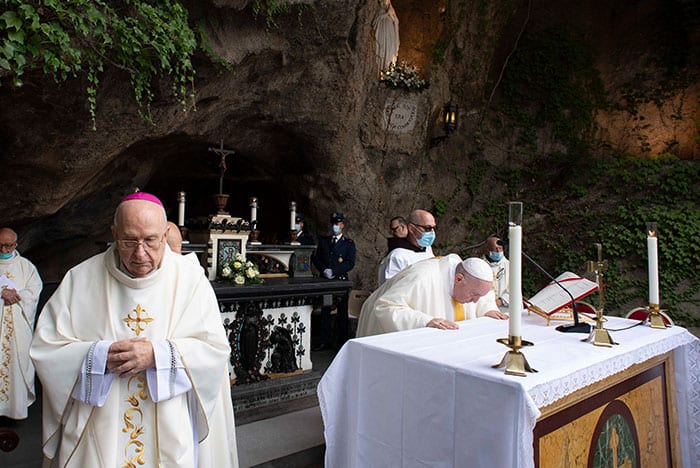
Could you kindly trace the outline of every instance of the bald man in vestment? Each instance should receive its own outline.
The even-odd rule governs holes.
[[[361,312],[356,336],[359,337],[426,327],[450,330],[460,328],[456,322],[485,316],[497,319],[508,319],[507,315],[501,313],[496,305],[492,285],[492,274],[487,262],[477,258],[469,258],[463,261],[458,255],[450,254],[444,257],[422,260],[406,268],[379,287],[364,303]]]
[[[43,386],[43,449],[46,465],[65,467],[120,467],[124,466],[226,468],[237,466],[235,428],[228,372],[229,346],[220,317],[217,299],[201,268],[180,255],[174,254],[166,244],[167,220],[162,204],[154,195],[138,192],[124,198],[116,210],[112,232],[115,242],[107,251],[90,258],[69,271],[40,314],[30,352]]]
[[[16,250],[17,244],[17,234],[11,228],[1,228],[0,233],[0,293],[2,301],[2,313],[0,313],[0,415],[17,420],[28,418],[28,408],[35,400],[34,377],[35,371],[29,355],[29,349],[32,337],[37,306],[43,284],[36,267]]]

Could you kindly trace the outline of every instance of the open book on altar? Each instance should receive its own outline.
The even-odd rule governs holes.
[[[594,282],[570,272],[565,272],[555,278],[559,283],[571,293],[570,297],[557,283],[551,282],[531,298],[524,301],[528,309],[546,318],[548,323],[551,320],[572,320],[571,302],[571,295],[576,302],[598,290],[598,285]]]

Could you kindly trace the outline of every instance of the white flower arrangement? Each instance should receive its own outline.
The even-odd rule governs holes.
[[[233,261],[222,262],[221,278],[225,280],[231,281],[235,284],[239,285],[250,284],[260,284],[264,282],[260,275],[258,268],[253,262],[249,261],[241,254],[236,254]]]
[[[381,71],[379,81],[384,83],[391,88],[401,88],[410,91],[416,91],[424,89],[429,86],[428,82],[420,77],[416,67],[405,62],[399,64],[393,63],[386,69]]]

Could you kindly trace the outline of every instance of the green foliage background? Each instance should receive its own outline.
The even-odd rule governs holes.
[[[87,76],[86,91],[90,114],[94,124],[97,92],[104,67],[108,64],[128,72],[136,101],[146,117],[154,95],[153,89],[156,78],[166,77],[170,80],[172,93],[184,106],[194,82],[194,71],[191,58],[197,46],[195,34],[189,25],[187,11],[178,1],[160,0],[143,1],[129,0],[117,1],[87,0],[40,0],[34,1],[2,0],[3,12],[0,16],[0,68],[11,74],[14,86],[22,86],[25,71],[38,68],[58,82],[81,75]]]
[[[595,243],[601,243],[608,266],[604,272],[606,313],[623,315],[633,307],[646,305],[648,301],[646,222],[656,222],[658,226],[661,304],[677,323],[686,326],[700,326],[698,310],[700,289],[700,163],[681,159],[672,154],[651,155],[644,158],[615,153],[595,140],[595,112],[611,107],[594,65],[594,53],[571,31],[551,29],[527,37],[512,59],[504,79],[500,113],[508,116],[512,132],[519,136],[517,147],[519,164],[497,168],[478,158],[471,163],[473,170],[463,182],[472,194],[481,191],[485,208],[477,211],[467,223],[487,235],[493,232],[493,226],[502,226],[506,203],[511,199],[523,200],[525,208],[525,250],[544,264],[552,272],[572,271],[584,275],[586,260],[596,260]],[[532,295],[549,280],[525,262],[523,276],[524,295]],[[638,102],[648,102],[669,91],[670,83],[686,86],[690,75],[686,73],[683,80],[668,80],[659,85],[664,90],[648,89],[649,99],[639,89],[635,98]],[[537,153],[538,138],[544,131],[552,135],[566,149],[545,154]],[[492,195],[485,189],[489,186],[508,186],[507,193]],[[597,304],[597,296],[586,298]],[[475,190],[475,173],[480,176]],[[624,105],[633,106],[628,98]]]

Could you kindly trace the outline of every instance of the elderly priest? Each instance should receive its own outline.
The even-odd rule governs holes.
[[[166,244],[167,222],[162,203],[154,195],[138,192],[124,198],[116,209],[112,231],[115,242],[106,252],[92,257],[70,270],[41,313],[32,345],[31,356],[43,385],[43,447],[46,465],[65,467],[108,467],[141,466],[229,468],[237,466],[235,429],[227,365],[230,350],[220,318],[218,305],[213,289],[199,266],[172,252]]]
[[[432,327],[442,329],[458,329],[457,321],[487,316],[497,319],[507,319],[507,316],[498,310],[492,288],[492,273],[487,263],[481,259],[471,258],[463,260],[453,253],[445,257],[428,259],[414,264],[389,280],[380,287],[367,299],[362,308],[357,330],[358,337],[425,327]]]
[[[34,376],[35,372],[29,354],[29,349],[33,333],[36,310],[43,284],[36,267],[16,250],[17,244],[17,233],[9,228],[0,228],[0,307],[0,334],[2,341],[0,356],[0,416],[18,420],[28,418],[28,408],[35,400]]]

